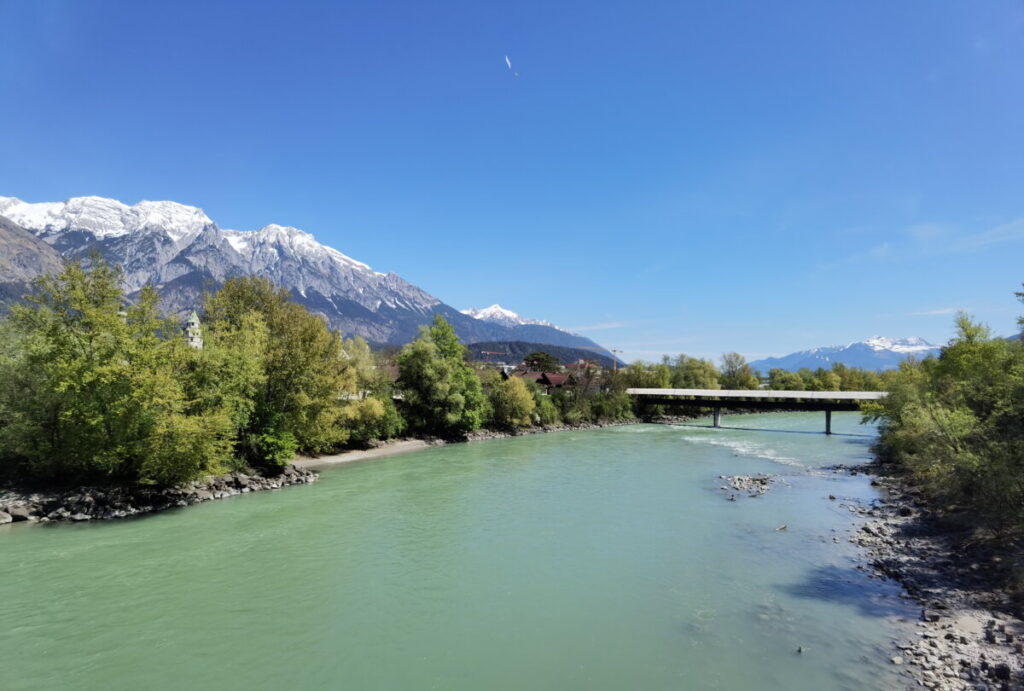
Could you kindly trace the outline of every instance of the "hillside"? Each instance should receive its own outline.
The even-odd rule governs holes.
[[[923,358],[932,355],[937,355],[941,348],[917,337],[896,339],[880,337],[874,337],[863,341],[857,342],[842,346],[821,347],[793,353],[775,358],[768,358],[751,362],[751,366],[763,374],[774,368],[795,371],[803,368],[816,369],[820,367],[829,368],[835,363],[840,363],[850,367],[856,367],[868,370],[879,371],[898,367],[900,362],[909,357]]]
[[[503,362],[507,364],[517,364],[523,361],[525,356],[536,351],[543,351],[558,359],[564,364],[575,362],[579,360],[590,360],[596,362],[603,367],[613,367],[613,360],[604,350],[594,350],[520,341],[491,341],[474,343],[467,346],[470,356],[474,360],[485,362]],[[498,356],[492,353],[503,353]]]
[[[253,231],[222,229],[199,208],[168,201],[143,201],[130,206],[116,200],[97,197],[75,197],[62,202],[27,203],[12,197],[0,197],[0,215],[10,220],[0,235],[0,301],[10,302],[23,292],[26,280],[53,269],[60,258],[81,259],[97,251],[109,262],[123,266],[126,291],[130,298],[148,282],[160,290],[167,312],[182,314],[201,305],[204,292],[214,290],[231,276],[260,275],[291,291],[295,300],[320,315],[346,335],[358,335],[377,345],[406,343],[417,335],[421,325],[429,324],[437,313],[450,322],[463,342],[518,340],[606,351],[589,339],[534,320],[527,323],[500,323],[464,314],[396,274],[377,272],[367,265],[319,242],[310,234],[290,226],[270,224]]]

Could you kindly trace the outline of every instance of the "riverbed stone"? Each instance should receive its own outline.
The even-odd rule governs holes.
[[[12,518],[13,522],[26,521],[31,520],[35,515],[35,511],[29,506],[20,505],[8,507],[6,511]]]
[[[12,516],[8,513],[4,511],[0,511],[0,525],[8,524],[13,522]]]

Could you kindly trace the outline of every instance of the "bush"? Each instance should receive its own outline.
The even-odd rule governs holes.
[[[299,446],[298,440],[289,432],[267,432],[248,435],[247,441],[247,458],[253,466],[261,470],[278,471],[286,467],[294,458]]]
[[[350,441],[360,444],[366,444],[374,440],[382,440],[391,438],[401,433],[404,427],[404,422],[398,412],[392,400],[369,397],[364,399],[352,401],[342,410],[341,421],[348,429]]]

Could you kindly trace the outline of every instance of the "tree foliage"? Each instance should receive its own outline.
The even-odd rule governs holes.
[[[490,388],[489,397],[492,410],[491,414],[493,423],[500,428],[512,429],[530,426],[533,422],[533,414],[537,406],[535,399],[523,380],[518,377],[511,377],[505,380],[499,381]]]
[[[943,348],[938,358],[904,362],[896,374],[887,379],[889,394],[884,400],[865,406],[866,417],[881,420],[879,454],[908,471],[940,507],[960,506],[969,508],[972,516],[989,525],[1024,527],[1024,343],[992,338],[987,328],[961,313],[956,319],[957,335]]]
[[[555,357],[544,351],[535,351],[528,354],[524,357],[523,362],[530,370],[544,372],[557,372],[562,370],[562,363]]]
[[[757,389],[760,385],[760,381],[755,370],[750,366],[742,355],[735,352],[723,354],[721,360],[722,365],[719,381],[721,388],[729,390],[750,389]]]
[[[487,405],[479,378],[465,361],[465,348],[459,341],[451,325],[440,315],[435,315],[433,326],[421,329],[420,337],[404,347],[395,360],[400,370],[397,387],[402,396],[402,410],[411,430],[421,433],[450,437],[463,435],[481,427]]]
[[[40,278],[28,303],[13,308],[9,328],[19,347],[3,357],[0,379],[0,449],[9,462],[24,464],[30,474],[67,480],[111,478],[168,484],[223,467],[231,458],[232,411],[225,395],[194,396],[185,382],[195,364],[196,352],[186,346],[177,325],[160,318],[156,290],[146,287],[135,304],[124,310],[119,271],[93,256],[88,272],[78,263],[69,263],[59,276]]]
[[[343,394],[355,394],[359,382],[350,365],[339,334],[330,330],[322,319],[291,300],[287,290],[277,288],[267,279],[260,277],[230,278],[217,293],[207,297],[205,308],[207,329],[217,339],[227,338],[231,334],[261,323],[266,339],[260,359],[262,376],[254,388],[252,410],[244,430],[242,447],[251,461],[261,463],[269,460],[262,451],[267,441],[286,442],[288,434],[294,439],[299,450],[310,453],[329,451],[348,439],[347,429],[340,423]]]

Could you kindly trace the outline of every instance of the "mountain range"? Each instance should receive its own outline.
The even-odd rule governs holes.
[[[595,342],[542,321],[525,319],[496,305],[486,310],[461,312],[394,273],[380,273],[365,264],[317,242],[312,235],[294,227],[271,224],[254,231],[222,229],[199,208],[168,201],[143,201],[130,206],[112,199],[86,195],[61,202],[28,203],[12,197],[0,197],[0,303],[8,303],[22,295],[33,277],[58,270],[63,259],[83,259],[96,250],[109,262],[123,266],[125,289],[129,299],[148,283],[159,288],[166,312],[182,314],[201,305],[204,292],[215,290],[229,277],[258,274],[291,291],[294,299],[325,319],[347,336],[358,335],[375,345],[398,345],[409,341],[438,313],[448,320],[464,342],[497,341],[522,341],[587,349],[611,355]]]
[[[899,363],[908,357],[924,358],[930,355],[938,355],[940,347],[916,337],[895,339],[876,336],[866,340],[841,346],[821,347],[789,354],[781,357],[764,359],[751,362],[751,366],[765,375],[772,368],[780,368],[789,371],[796,371],[802,368],[816,369],[820,367],[829,368],[836,362],[848,366],[877,371],[898,367]]]

